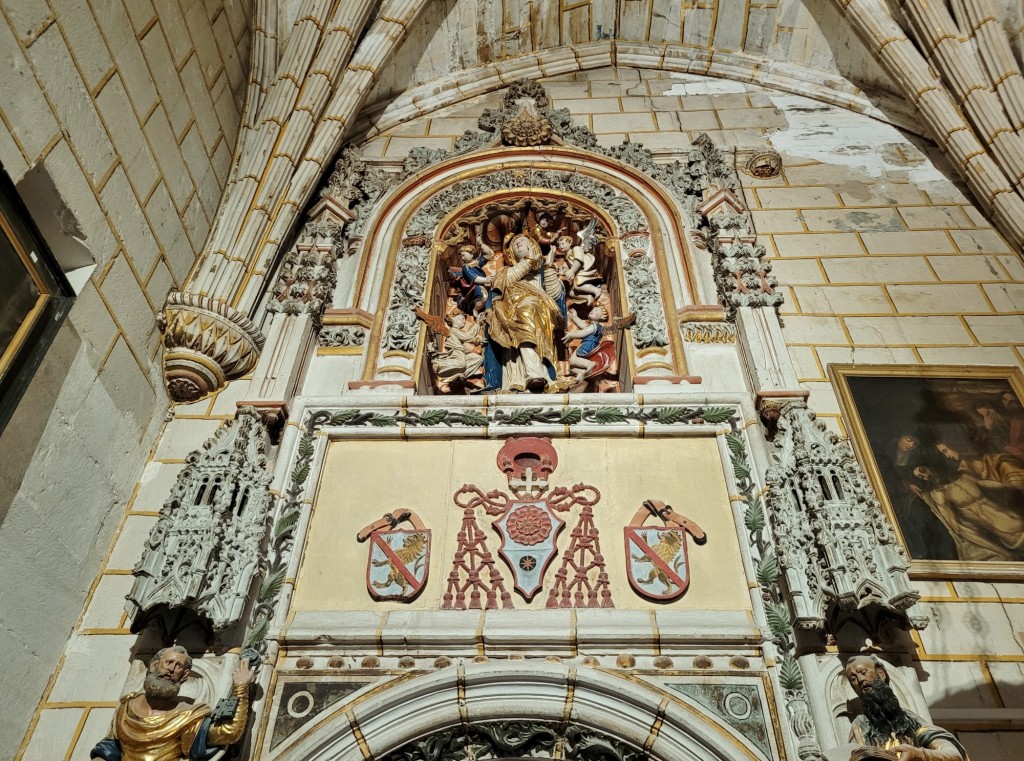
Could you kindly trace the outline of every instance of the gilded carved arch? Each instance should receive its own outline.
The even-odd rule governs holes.
[[[616,249],[625,308],[635,312],[642,306],[633,327],[629,365],[642,376],[672,376],[677,381],[687,376],[680,335],[671,326],[680,307],[718,301],[710,263],[690,250],[691,214],[663,184],[624,161],[566,145],[486,150],[448,159],[415,173],[379,201],[360,230],[356,244],[362,252],[356,297],[358,308],[375,315],[368,343],[377,350],[365,364],[363,382],[417,377],[426,329],[414,320],[415,310],[430,302],[429,284],[436,281],[438,233],[446,230],[460,211],[499,196],[557,200],[591,210],[608,230],[608,246]]]

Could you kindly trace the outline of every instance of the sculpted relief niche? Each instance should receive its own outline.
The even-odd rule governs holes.
[[[437,261],[429,312],[417,312],[432,330],[427,346],[429,383],[437,393],[619,391],[619,329],[634,319],[617,317],[624,312],[614,259],[609,253],[608,232],[593,213],[564,199],[515,195],[477,205],[459,214],[440,235],[435,247]]]
[[[323,324],[359,325],[360,335],[324,336],[318,343],[365,356],[360,378],[349,389],[390,385],[432,394],[469,395],[496,392],[627,392],[647,383],[688,386],[701,380],[687,371],[682,335],[673,326],[682,307],[716,304],[720,299],[712,257],[689,250],[689,235],[705,227],[704,198],[736,181],[724,158],[706,137],[673,160],[660,160],[637,142],[603,147],[586,127],[574,124],[568,110],[553,110],[542,86],[525,80],[510,84],[499,109],[485,109],[475,130],[466,131],[451,151],[421,147],[411,149],[400,167],[362,156],[356,146],[343,149],[320,197],[344,207],[348,218],[337,241],[338,285]],[[743,279],[740,290],[754,288]]]

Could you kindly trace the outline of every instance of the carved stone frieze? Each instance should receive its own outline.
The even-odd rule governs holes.
[[[709,344],[716,343],[735,343],[736,337],[735,324],[726,322],[685,322],[681,324],[683,340],[688,342]]]
[[[344,325],[324,327],[317,336],[317,344],[323,348],[359,347],[364,345],[366,338],[366,329],[359,326]]]
[[[164,345],[163,362],[165,383],[173,402],[194,402],[217,390],[230,380],[244,376],[255,367],[265,340],[258,328],[246,317],[222,301],[192,293],[170,292],[160,318]]]
[[[581,725],[571,724],[566,728],[557,723],[537,720],[508,720],[462,725],[438,731],[408,743],[384,756],[382,761],[455,761],[459,759],[495,759],[537,757],[556,757],[571,761],[645,761],[650,757],[646,751],[629,745],[614,737]]]
[[[818,629],[829,628],[833,617],[875,604],[908,617],[911,624],[920,627],[926,623],[912,611],[920,596],[910,585],[907,574],[909,564],[897,539],[849,445],[827,429],[803,403],[791,402],[784,406],[778,421],[776,465],[768,470],[767,510],[777,538],[777,558],[785,576],[796,627]]]
[[[206,620],[213,631],[225,630],[240,620],[261,564],[261,549],[267,530],[267,517],[271,502],[268,486],[273,474],[266,469],[269,442],[258,412],[251,408],[240,409],[236,419],[226,422],[201,448],[190,454],[145,544],[142,556],[134,570],[135,580],[125,607],[136,631],[146,624],[149,614],[161,608],[189,608]]]

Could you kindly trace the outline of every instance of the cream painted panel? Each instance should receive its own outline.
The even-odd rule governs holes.
[[[463,515],[451,499],[455,490],[467,482],[487,491],[508,486],[494,462],[502,441],[360,441],[332,441],[327,454],[293,600],[294,610],[397,609],[440,609]],[[594,511],[616,607],[631,609],[654,607],[633,592],[626,579],[623,528],[644,499],[662,499],[706,530],[709,540],[702,547],[689,540],[691,586],[682,599],[669,605],[678,609],[749,610],[750,604],[716,440],[710,439],[583,439],[554,442],[560,461],[551,485],[593,484],[602,492]],[[356,532],[383,514],[401,506],[415,510],[433,534],[428,583],[420,597],[411,603],[373,602],[364,587],[368,547],[355,541]],[[512,574],[496,554],[500,541],[489,516],[476,516],[516,608],[543,608],[563,555],[557,555],[545,575],[545,586],[529,605],[513,590]],[[561,517],[568,522],[557,543],[561,552],[568,548],[580,507]]]

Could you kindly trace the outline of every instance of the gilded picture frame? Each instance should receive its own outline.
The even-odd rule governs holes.
[[[828,370],[856,453],[911,562],[911,577],[929,579],[962,578],[1019,580],[1024,574],[1024,376],[1018,368],[986,366],[918,365],[829,365]]]

